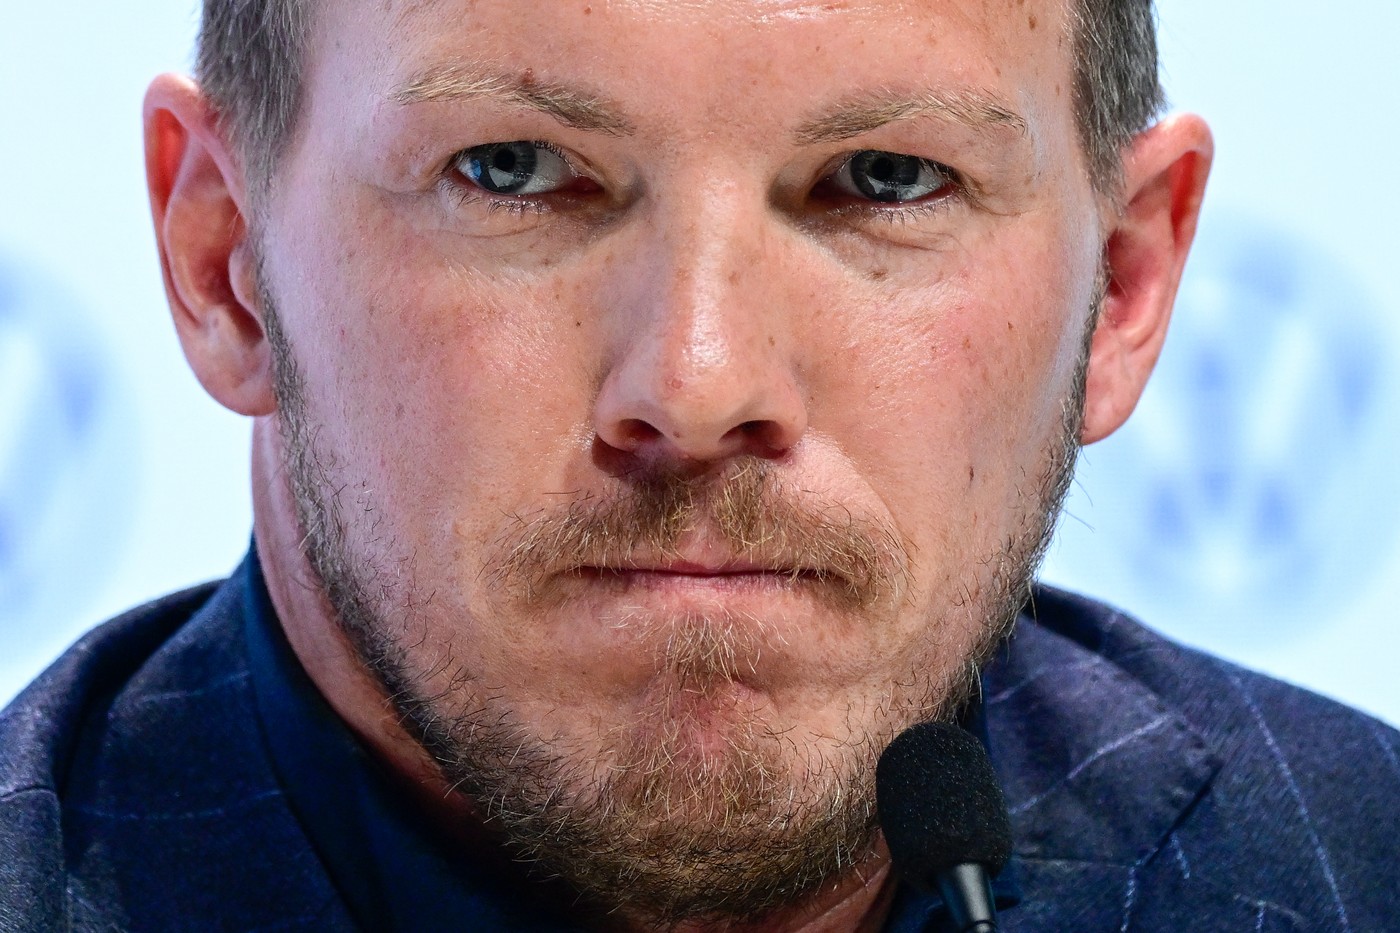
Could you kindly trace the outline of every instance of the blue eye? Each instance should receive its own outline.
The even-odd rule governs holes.
[[[847,194],[883,203],[904,203],[917,201],[937,192],[955,182],[954,171],[938,163],[913,156],[874,150],[866,150],[854,154],[844,162],[830,178],[832,185]]]
[[[458,156],[455,165],[458,171],[477,186],[492,194],[522,196],[545,194],[560,190],[577,177],[563,157],[544,143],[524,141],[503,142],[471,147]]]

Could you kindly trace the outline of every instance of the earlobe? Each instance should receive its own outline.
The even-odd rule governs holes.
[[[1103,307],[1091,349],[1081,443],[1088,444],[1104,438],[1121,426],[1135,407],[1162,348],[1176,293],[1195,231],[1213,155],[1213,141],[1206,123],[1194,115],[1177,115],[1141,133],[1125,155],[1122,203],[1104,245],[1104,259],[1107,281]]]
[[[184,76],[164,75],[154,80],[145,97],[144,120],[148,188],[157,242],[172,316],[187,360],[206,391],[226,408],[253,417],[274,411],[270,349],[262,326],[254,248],[249,235],[246,188],[241,168],[219,130],[216,118],[196,84]]]

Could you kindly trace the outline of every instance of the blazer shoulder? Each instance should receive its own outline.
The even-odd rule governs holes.
[[[1352,750],[1391,765],[1400,735],[1394,728],[1361,711],[1310,690],[1174,641],[1154,630],[1126,612],[1084,596],[1041,585],[1035,588],[1028,616],[1039,631],[1109,663],[1158,696],[1166,704],[1180,711],[1196,728],[1230,746],[1229,736],[1243,733],[1262,740],[1259,728],[1261,721],[1284,720],[1315,737],[1319,731],[1345,722],[1373,737],[1369,748]]]
[[[1035,592],[1033,651],[1057,660],[1091,653],[1147,689],[1208,742],[1221,763],[1207,790],[1188,808],[1168,839],[1169,860],[1226,883],[1251,902],[1269,903],[1315,919],[1319,929],[1371,929],[1390,916],[1394,867],[1400,855],[1400,733],[1374,717],[1306,689],[1171,641],[1124,613],[1087,598],[1045,587]]]
[[[141,666],[208,601],[217,584],[206,584],[161,598],[104,623],[81,638],[0,712],[0,921],[23,921],[25,929],[68,929],[62,793],[86,729]]]
[[[21,692],[0,714],[0,796],[20,790],[61,787],[67,774],[65,768],[84,723],[122,688],[136,671],[207,603],[220,584],[207,583],[159,598],[105,622],[84,635]]]
[[[91,630],[61,656],[0,713],[0,928],[69,930],[70,924],[66,858],[63,847],[63,790],[89,722],[100,715],[125,682],[206,603],[217,584],[205,584],[145,604]]]

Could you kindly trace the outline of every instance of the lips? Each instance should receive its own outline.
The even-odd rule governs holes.
[[[829,579],[829,574],[815,569],[739,560],[716,562],[670,560],[627,562],[620,566],[581,565],[568,570],[570,576],[653,587],[677,586],[682,587],[707,585],[721,587],[772,584],[789,585],[796,582],[815,582]]]
[[[617,566],[602,566],[587,568],[602,573],[645,573],[661,575],[691,576],[698,577],[766,574],[795,576],[802,572],[802,568],[786,566],[772,562],[764,562],[735,558],[717,561],[711,560],[692,560],[683,558],[662,560],[629,560]]]
[[[501,583],[539,605],[579,598],[596,584],[608,589],[690,592],[801,592],[846,610],[868,609],[883,601],[896,601],[903,590],[904,548],[892,529],[878,522],[854,517],[847,509],[807,502],[795,504],[777,495],[724,488],[693,501],[641,500],[641,493],[615,500],[585,498],[514,523],[501,538],[503,559],[488,568]]]

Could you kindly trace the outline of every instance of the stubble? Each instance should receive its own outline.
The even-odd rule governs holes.
[[[694,752],[695,708],[723,701],[764,621],[720,613],[666,620],[660,693],[651,697],[641,722],[623,723],[609,737],[610,766],[603,769],[535,736],[500,698],[477,691],[474,671],[447,671],[448,690],[431,686],[402,643],[404,605],[386,605],[379,569],[358,557],[330,475],[335,467],[307,410],[304,381],[266,286],[261,295],[274,366],[278,414],[288,477],[304,534],[304,553],[350,643],[396,708],[406,729],[432,754],[449,785],[467,796],[513,854],[539,875],[562,878],[594,905],[663,926],[694,920],[748,919],[796,903],[866,860],[877,837],[873,777],[877,756],[899,731],[921,720],[952,718],[978,687],[978,670],[1014,625],[1071,479],[1078,446],[1091,322],[1058,435],[1052,439],[1005,542],[973,568],[975,601],[957,608],[977,616],[979,636],[970,656],[944,665],[941,672],[909,671],[880,702],[849,714],[850,733],[813,745],[754,718],[732,717],[721,748]],[[907,558],[894,531],[876,522],[852,520],[842,507],[788,491],[765,462],[747,457],[703,478],[666,472],[636,475],[609,497],[578,499],[516,520],[497,543],[492,583],[542,609],[561,599],[555,588],[579,567],[625,567],[634,554],[673,554],[683,534],[702,526],[739,554],[791,568],[813,595],[838,611],[871,614],[898,609],[907,585]]]

